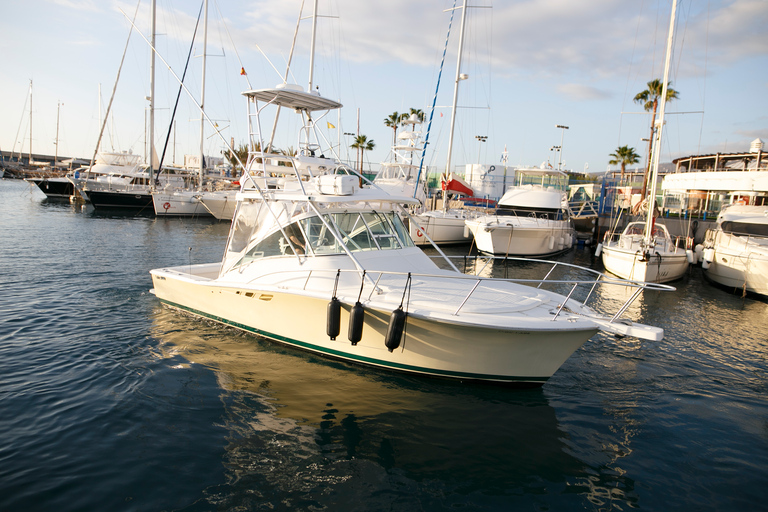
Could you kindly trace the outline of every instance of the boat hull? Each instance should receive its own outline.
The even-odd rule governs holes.
[[[682,277],[685,273],[689,265],[685,250],[680,250],[676,253],[664,253],[660,256],[653,256],[647,261],[643,261],[641,251],[635,247],[627,248],[618,247],[614,244],[605,244],[602,248],[602,259],[605,269],[611,273],[628,280],[661,283],[673,281]]]
[[[67,178],[34,178],[28,180],[36,185],[48,198],[57,199],[68,199],[74,195],[75,189],[73,184]]]
[[[496,255],[523,256],[542,256],[554,254],[565,251],[572,248],[575,238],[573,229],[569,221],[544,221],[528,223],[520,222],[528,219],[511,219],[507,220],[502,217],[492,217],[490,222],[487,218],[466,221],[466,224],[474,236],[476,245],[479,251]]]
[[[89,190],[91,191],[87,191],[88,199],[95,208],[99,209],[124,208],[153,211],[153,204],[152,195],[148,192],[141,192],[137,191],[131,192],[122,192]]]
[[[156,193],[152,195],[152,199],[155,213],[157,216],[180,217],[209,217],[212,215],[201,202],[200,193]]]
[[[413,216],[418,226],[410,222],[409,231],[411,237],[416,245],[431,245],[427,237],[431,239],[437,244],[457,244],[470,242],[471,238],[465,226],[465,221],[466,217],[464,213],[444,212],[435,210],[426,214],[416,215]]]
[[[705,272],[706,276],[716,283],[728,287],[768,296],[768,245],[749,244],[741,237],[718,231],[714,245],[714,256]]]
[[[401,346],[391,352],[384,346],[391,310],[366,306],[362,340],[354,346],[346,338],[351,303],[343,304],[341,311],[341,333],[335,341],[326,336],[327,308],[330,298],[283,291],[276,287],[260,289],[237,284],[228,285],[212,279],[219,266],[209,265],[191,269],[197,276],[184,275],[190,268],[152,270],[155,295],[167,306],[268,338],[275,341],[325,356],[396,371],[457,379],[540,385],[548,379],[572,353],[598,331],[595,325],[557,325],[549,318],[541,320],[540,329],[491,327],[453,321],[409,315]]]

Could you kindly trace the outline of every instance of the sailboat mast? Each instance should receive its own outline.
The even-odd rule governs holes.
[[[446,177],[450,171],[451,165],[452,152],[458,95],[459,83],[461,79],[461,67],[464,38],[464,33],[467,11],[467,0],[464,0],[460,29],[456,71],[452,106],[448,147],[448,151],[446,169]]]
[[[205,90],[206,70],[207,37],[208,19],[208,0],[205,0],[204,5],[204,21],[203,40],[202,63],[201,99],[200,102],[201,120],[200,131],[200,154],[198,190],[202,190],[204,177],[204,140],[205,116],[203,115],[204,109]]]
[[[30,126],[29,133],[29,159],[28,163],[31,168],[32,162],[32,98],[33,86],[32,88],[33,83],[30,78],[30,92],[29,96],[30,100],[30,115],[29,128]]]
[[[55,147],[54,168],[57,167],[58,154],[59,134],[60,109],[61,103],[60,101],[58,102],[57,115],[56,132]]]
[[[673,0],[672,5],[671,16],[667,43],[664,74],[662,84],[662,91],[659,108],[659,114],[657,122],[658,126],[654,142],[653,163],[649,198],[647,219],[645,229],[646,240],[650,242],[653,237],[652,227],[653,220],[658,174],[662,137],[665,115],[666,100],[668,89],[669,72],[672,52],[677,0]]]
[[[155,85],[155,61],[156,35],[156,0],[153,0],[151,6],[151,48],[150,57],[150,75],[149,118],[149,129],[148,136],[149,142],[148,146],[149,150],[149,169],[150,187],[154,189],[154,167],[155,163],[154,158],[155,151],[154,140],[154,107]]]
[[[315,53],[315,46],[317,23],[317,10],[318,4],[317,0],[315,0],[313,8],[312,25],[312,31],[310,53],[309,71],[309,75],[308,92],[312,92],[313,82],[314,59]]]
[[[459,83],[461,79],[461,67],[464,38],[464,34],[467,12],[467,0],[464,0],[462,8],[462,15],[460,27],[457,62],[452,106],[448,146],[448,151],[446,167],[444,175],[446,182],[451,168],[452,150],[453,146],[455,122],[458,96]],[[447,191],[443,189],[443,207],[447,209]]]

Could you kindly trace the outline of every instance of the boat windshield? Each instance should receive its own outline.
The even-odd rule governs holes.
[[[391,212],[383,213],[372,211],[365,212],[348,212],[327,214],[323,215],[326,223],[337,228],[342,241],[350,252],[397,249],[413,246],[413,242],[403,224],[399,216]],[[310,246],[315,254],[337,254],[345,252],[339,241],[327,232],[327,228],[318,217],[310,217],[301,221],[304,231],[307,235]]]
[[[568,177],[562,173],[550,172],[532,171],[518,170],[516,177],[516,187],[528,185],[540,186],[546,189],[551,188],[562,191],[567,191],[568,185]]]
[[[316,216],[308,217],[284,226],[282,230],[275,231],[251,246],[233,267],[237,267],[258,259],[273,257],[289,257],[298,255],[324,255],[345,254],[344,248],[336,237],[329,231],[329,226],[337,230],[339,237],[350,252],[399,249],[414,246],[413,242],[398,215],[392,212],[382,213],[374,211],[350,212],[324,214],[322,219]]]
[[[724,221],[721,225],[722,230],[726,233],[729,233],[737,235],[744,235],[768,237],[768,224],[760,223],[753,223],[729,221]]]

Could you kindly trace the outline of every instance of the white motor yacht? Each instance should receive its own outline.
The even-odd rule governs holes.
[[[702,265],[708,278],[717,283],[727,287],[768,296],[768,205],[756,206],[734,204],[724,208],[718,216],[716,228],[707,232],[702,253]]]
[[[541,385],[566,359],[599,330],[654,340],[662,339],[662,329],[635,323],[620,317],[645,286],[666,290],[670,287],[625,282],[598,275],[597,280],[547,280],[521,283],[462,274],[450,262],[448,271],[437,266],[410,238],[402,220],[406,207],[419,203],[415,198],[393,196],[374,186],[360,186],[361,178],[343,166],[332,169],[308,169],[306,177],[295,170],[294,179],[282,178],[274,188],[268,178],[245,174],[222,262],[152,269],[153,293],[166,306],[250,332],[275,341],[324,356],[385,369],[464,380],[474,380]],[[315,94],[281,88],[248,91],[249,122],[256,123],[260,103],[281,106],[303,114],[307,133],[314,127],[313,112],[341,106]],[[626,286],[635,289],[626,305],[609,315],[599,313],[573,298],[577,288],[589,296],[595,287]],[[264,158],[252,143],[249,164]],[[546,288],[569,286],[567,297]]]
[[[481,252],[498,255],[544,256],[559,253],[572,248],[575,238],[575,231],[570,219],[567,198],[568,175],[559,171],[544,168],[538,169],[523,168],[516,171],[516,185],[508,190],[499,201],[495,213],[466,220],[466,225],[473,234],[477,248]]]

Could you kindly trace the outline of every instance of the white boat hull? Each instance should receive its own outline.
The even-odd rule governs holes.
[[[676,253],[663,251],[653,256],[647,261],[643,261],[642,252],[636,247],[619,247],[615,241],[602,245],[602,259],[605,269],[611,273],[628,280],[661,283],[673,281],[682,277],[685,273],[689,264],[685,251],[681,249]]]
[[[575,238],[575,233],[570,221],[532,220],[521,218],[490,216],[466,221],[467,226],[474,236],[476,245],[479,251],[495,255],[540,256],[555,254],[572,248]]]
[[[714,255],[708,267],[705,271],[708,278],[721,285],[768,296],[768,244],[746,243],[746,238],[718,231],[713,245]]]
[[[155,214],[159,216],[188,217],[209,217],[212,215],[201,202],[201,192],[181,191],[180,192],[166,193],[160,192],[154,193],[152,197],[154,206]]]
[[[465,226],[465,221],[467,217],[467,213],[460,210],[449,210],[445,212],[439,210],[435,210],[422,214],[413,216],[417,225],[409,223],[409,232],[415,244],[420,245],[429,245],[428,237],[432,239],[436,244],[456,244],[469,242],[471,238]],[[424,235],[425,231],[427,236]]]
[[[335,341],[326,336],[327,309],[332,289],[332,279],[328,280],[327,294],[281,290],[282,286],[255,287],[236,283],[228,284],[213,280],[219,268],[219,264],[152,270],[154,293],[165,305],[286,344],[326,356],[393,370],[459,379],[541,384],[549,378],[573,352],[597,332],[596,324],[586,321],[566,320],[554,322],[551,317],[525,322],[515,327],[492,326],[462,321],[462,316],[431,314],[427,315],[409,314],[403,344],[391,353],[384,345],[391,309],[379,306],[366,306],[362,340],[354,346],[347,339],[350,306],[357,296],[353,290],[351,300],[342,300],[341,333]]]

